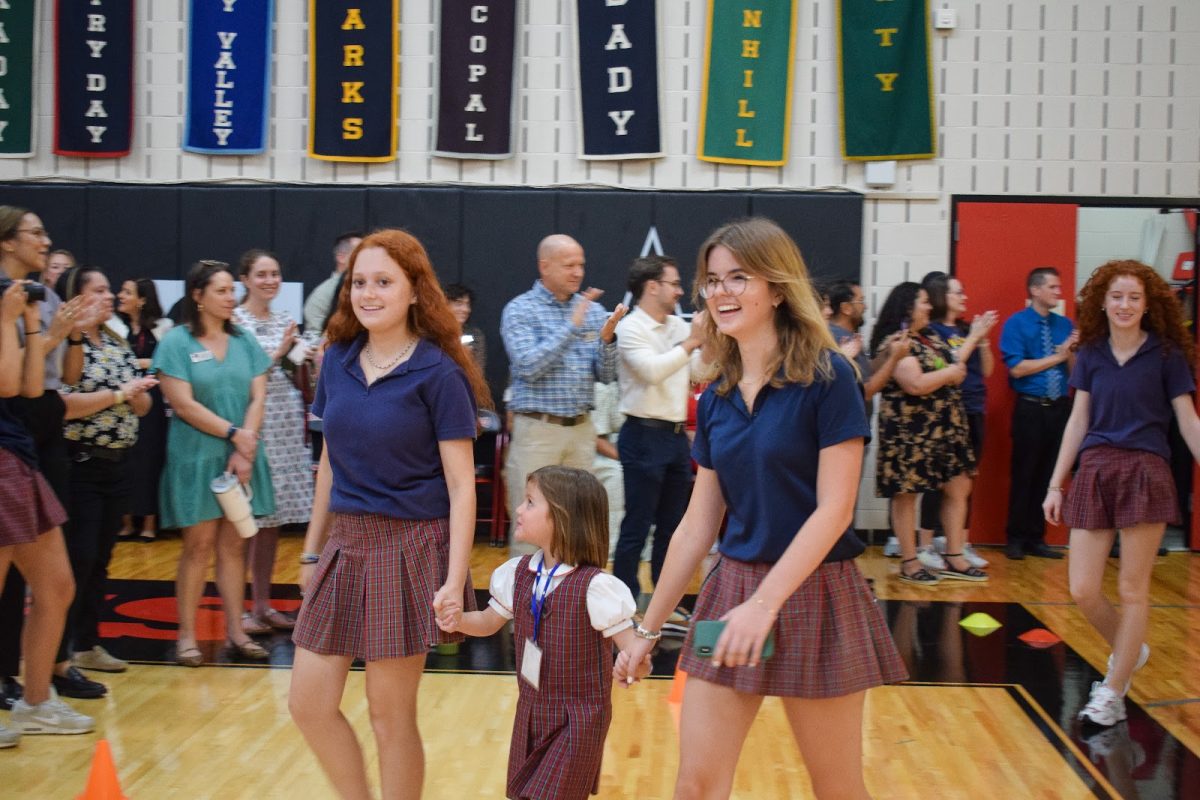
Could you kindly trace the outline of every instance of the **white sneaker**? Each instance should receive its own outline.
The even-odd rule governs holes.
[[[883,548],[883,556],[891,558],[899,558],[901,554],[900,545],[897,536],[889,536]]]
[[[1105,726],[1111,726],[1127,719],[1123,697],[1101,682],[1094,682],[1089,700],[1083,709],[1078,713],[1078,719],[1098,725]]]
[[[1135,673],[1144,667],[1150,656],[1150,649],[1148,644],[1144,643],[1140,647],[1139,655],[1134,667],[1133,672]],[[1110,654],[1107,661],[1107,665],[1105,677],[1106,682],[1112,672],[1114,661],[1114,655]],[[1132,673],[1130,680],[1126,682],[1125,692],[1128,693],[1131,685],[1132,677]]]
[[[32,707],[23,698],[14,701],[10,715],[10,722],[20,731],[25,734],[79,734],[91,732],[95,727],[93,718],[77,712],[58,698],[57,694],[52,688],[50,698]]]
[[[917,558],[926,569],[942,571],[948,569],[945,560],[935,552],[932,546],[928,546],[917,549]]]
[[[970,543],[965,543],[963,549],[963,557],[969,562],[971,566],[981,570],[989,565],[988,560],[978,555]]]
[[[126,671],[129,665],[126,661],[117,658],[108,653],[101,645],[96,645],[91,650],[75,652],[72,661],[73,665],[86,670],[117,673]]]
[[[21,737],[20,731],[8,728],[0,723],[0,749],[11,748],[17,746]]]

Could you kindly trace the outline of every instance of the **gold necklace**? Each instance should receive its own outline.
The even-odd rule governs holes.
[[[419,337],[413,337],[405,347],[391,361],[384,365],[377,364],[374,359],[370,341],[367,342],[364,349],[364,353],[369,364],[373,368],[381,372],[385,372],[389,371],[408,356],[415,347]]]

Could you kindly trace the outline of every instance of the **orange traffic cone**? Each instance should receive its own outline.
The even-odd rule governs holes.
[[[86,786],[82,794],[78,795],[76,800],[129,800],[122,792],[108,741],[103,739],[97,742]]]
[[[672,682],[672,686],[667,699],[667,703],[677,704],[681,704],[687,679],[687,673],[677,666]]]

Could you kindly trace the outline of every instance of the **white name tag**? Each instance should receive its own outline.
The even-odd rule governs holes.
[[[192,363],[199,363],[211,360],[213,359],[213,355],[211,351],[203,350],[202,351],[190,353],[190,359]]]
[[[542,652],[539,646],[528,638],[525,643],[520,673],[523,678],[536,690],[540,688],[540,668],[542,661]]]

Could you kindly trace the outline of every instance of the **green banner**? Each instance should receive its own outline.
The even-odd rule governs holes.
[[[838,14],[843,156],[848,160],[883,160],[932,158],[936,152],[929,23],[927,0],[839,0]]]
[[[33,82],[34,46],[36,23],[36,0],[6,2],[0,1],[0,158],[32,157]]]
[[[791,112],[791,82],[797,0],[709,0],[709,23],[707,33],[698,155],[701,160],[722,163],[776,166],[786,164]]]

